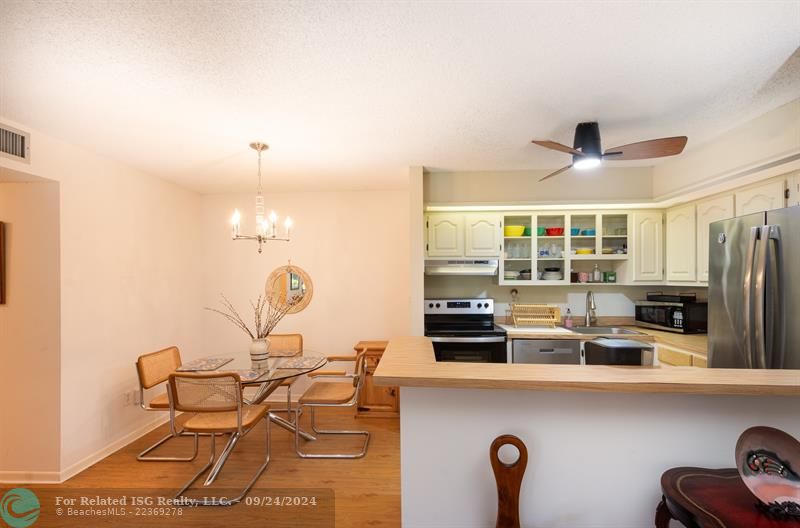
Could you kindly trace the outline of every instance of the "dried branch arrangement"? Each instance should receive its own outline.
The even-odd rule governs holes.
[[[252,339],[260,339],[265,338],[269,335],[297,301],[294,300],[275,306],[271,303],[267,297],[260,295],[255,302],[249,301],[254,314],[254,327],[249,326],[229,300],[221,294],[223,310],[207,307],[204,309],[217,313],[224,317],[238,328],[245,332]]]

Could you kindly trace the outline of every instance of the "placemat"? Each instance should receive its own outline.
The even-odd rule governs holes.
[[[175,370],[181,372],[204,371],[213,371],[219,369],[219,367],[233,361],[234,358],[230,357],[225,358],[213,357],[208,358],[202,358],[194,360],[182,365]]]
[[[248,369],[240,369],[232,371],[239,374],[242,382],[249,382],[256,381],[264,375],[268,373],[268,371],[259,371]]]
[[[277,367],[279,369],[310,369],[319,365],[325,361],[325,358],[315,357],[301,357],[299,358],[290,359]]]

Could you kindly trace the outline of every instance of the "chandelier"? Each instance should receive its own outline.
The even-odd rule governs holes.
[[[233,230],[232,236],[233,240],[253,240],[258,242],[258,253],[262,253],[262,246],[265,242],[272,241],[289,241],[292,224],[291,218],[287,217],[284,223],[285,233],[283,237],[278,236],[278,215],[272,210],[267,218],[265,214],[264,198],[262,192],[261,159],[261,153],[269,148],[267,144],[259,142],[255,142],[248,145],[258,153],[258,184],[256,198],[256,235],[241,235],[240,228],[241,215],[238,210],[235,210],[231,219]]]

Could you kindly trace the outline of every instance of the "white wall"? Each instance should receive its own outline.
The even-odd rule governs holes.
[[[557,528],[639,528],[652,526],[655,509],[661,495],[660,476],[667,468],[679,466],[734,467],[734,449],[737,438],[747,428],[754,425],[774,426],[800,438],[800,410],[796,398],[660,394],[622,394],[466,389],[401,388],[401,477],[403,526],[418,528],[462,528],[494,526],[497,503],[496,486],[489,459],[489,446],[500,434],[515,434],[527,445],[529,457],[520,495],[521,526]]]
[[[229,219],[235,208],[242,213],[242,234],[254,233],[254,194],[203,196],[202,217],[196,228],[203,237],[197,260],[203,267],[201,306],[217,306],[221,292],[245,313],[248,300],[263,294],[266,278],[273,269],[291,262],[309,272],[314,286],[313,300],[303,312],[286,316],[275,331],[282,333],[302,332],[306,350],[329,355],[349,354],[358,340],[385,339],[409,334],[409,275],[408,271],[409,237],[408,193],[404,191],[375,191],[371,192],[311,192],[266,194],[267,208],[276,210],[282,217],[291,216],[295,224],[291,242],[271,242],[266,244],[262,254],[257,254],[257,243],[249,241],[232,241]],[[204,311],[201,315],[202,354],[247,352],[250,342],[246,335],[216,314]],[[299,383],[294,392],[299,393],[302,387]]]
[[[61,439],[60,465],[63,476],[130,440],[159,417],[133,406],[123,406],[123,392],[138,387],[134,363],[138,355],[176,343],[189,358],[200,348],[201,306],[200,234],[198,223],[200,204],[198,195],[120,164],[0,117],[5,124],[31,131],[31,165],[0,157],[0,167],[43,177],[60,182],[61,296]]]
[[[6,223],[6,304],[0,306],[0,441],[0,480],[22,480],[46,478],[57,478],[60,468],[60,352],[59,190],[57,183],[8,183],[0,174],[0,222]]]
[[[751,167],[795,154],[800,153],[800,99],[797,99],[737,127],[704,144],[694,145],[690,142],[685,152],[681,155],[662,162],[654,167],[653,176],[653,191],[656,198],[666,197],[677,192],[689,191],[697,186],[709,185],[719,178],[723,178],[728,174],[741,172]],[[765,177],[770,177],[773,173],[765,173]]]
[[[424,177],[424,203],[544,203],[619,202],[649,200],[652,196],[652,167],[603,167],[592,171],[569,171],[542,183],[537,180],[556,170],[500,171],[427,172]]]

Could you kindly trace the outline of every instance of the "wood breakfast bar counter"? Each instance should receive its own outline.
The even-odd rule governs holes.
[[[450,387],[492,389],[520,389],[556,391],[687,393],[746,395],[800,396],[800,370],[782,370],[706,369],[691,367],[630,367],[590,365],[500,364],[476,363],[436,363],[431,341],[424,337],[404,337],[391,340],[374,375],[375,382],[380,385],[416,387]]]
[[[401,387],[401,473],[403,526],[413,527],[473,527],[493,525],[496,512],[496,491],[488,454],[493,439],[502,434],[515,434],[527,444],[529,458],[520,498],[521,525],[580,528],[641,528],[653,525],[653,515],[660,496],[659,479],[664,470],[674,466],[734,467],[734,447],[739,434],[752,425],[768,425],[800,438],[800,371],[713,369],[690,367],[631,367],[567,365],[436,363],[431,342],[425,337],[404,337],[391,340],[374,375],[374,383]]]

